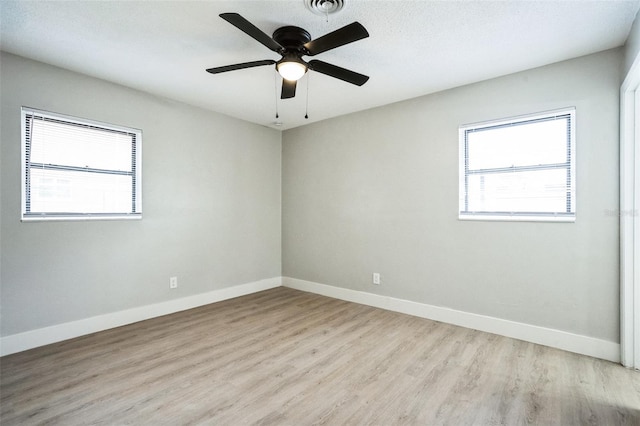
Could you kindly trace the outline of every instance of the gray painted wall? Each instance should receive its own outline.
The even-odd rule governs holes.
[[[1,336],[145,305],[281,275],[281,134],[273,130],[136,91],[100,80],[3,53],[1,59],[1,244]],[[20,223],[20,109],[22,105],[85,118],[143,129],[143,219],[139,221],[102,221]],[[178,276],[179,289],[169,290],[169,276]]]
[[[558,329],[618,342],[618,219],[614,213],[618,207],[618,95],[624,63],[622,48],[580,58],[286,131],[282,135],[272,130],[4,53],[1,58],[0,243],[1,336],[7,335],[281,275]],[[143,221],[20,223],[20,109],[22,105],[143,129]],[[468,222],[458,220],[458,125],[566,107],[577,107],[578,218],[575,224],[547,223]],[[371,272],[382,273],[382,286],[371,285]],[[168,289],[168,276],[179,276],[179,289]]]
[[[283,275],[295,278],[552,328],[611,341],[619,342],[619,296],[618,179],[619,94],[623,57],[621,49],[608,51],[294,129],[283,133]],[[575,223],[486,222],[458,221],[458,125],[561,108],[575,105],[577,116],[577,219]],[[382,286],[371,285],[371,272],[381,272]]]

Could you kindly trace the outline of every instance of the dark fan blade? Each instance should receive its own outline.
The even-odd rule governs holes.
[[[314,71],[325,74],[330,76],[350,83],[356,85],[361,86],[368,81],[369,77],[341,67],[317,60],[312,60],[308,62],[308,67]]]
[[[359,22],[355,22],[311,41],[303,45],[306,50],[308,55],[313,56],[318,54],[347,44],[367,37],[370,35],[365,28]]]
[[[281,99],[285,99],[292,98],[295,96],[296,88],[297,81],[293,80],[282,79],[282,86]]]
[[[221,13],[219,16],[256,40],[268,48],[278,53],[284,50],[282,46],[262,31],[240,15],[236,13]]]
[[[275,64],[277,62],[274,60],[261,60],[259,61],[255,61],[224,66],[206,69],[207,72],[214,74],[230,71],[260,66],[267,65]]]

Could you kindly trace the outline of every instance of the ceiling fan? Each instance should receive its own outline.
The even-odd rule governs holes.
[[[355,22],[313,40],[307,30],[294,26],[287,26],[276,29],[272,38],[237,13],[223,13],[219,16],[282,57],[279,61],[268,59],[210,68],[205,71],[213,74],[253,67],[275,64],[278,72],[283,78],[281,99],[291,98],[295,96],[297,82],[309,69],[350,83],[361,87],[370,77],[320,60],[303,61],[302,56],[313,56],[364,38],[369,36],[368,32],[359,22]]]

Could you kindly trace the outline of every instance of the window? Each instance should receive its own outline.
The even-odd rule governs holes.
[[[91,219],[141,219],[141,131],[22,107],[22,220]]]
[[[575,108],[498,121],[462,126],[459,130],[460,154],[460,186],[459,219],[575,221]]]

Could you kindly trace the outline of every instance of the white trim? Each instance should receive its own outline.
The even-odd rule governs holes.
[[[463,124],[459,127],[464,129],[469,128],[474,128],[478,129],[481,128],[499,126],[504,125],[517,124],[521,122],[532,121],[543,118],[560,117],[565,115],[571,111],[575,112],[575,106],[560,108],[544,111],[508,117],[504,118],[492,119],[476,122]],[[576,119],[573,115],[571,119]]]
[[[121,215],[112,215],[106,216],[98,214],[85,214],[81,216],[70,217],[70,216],[55,217],[44,214],[37,216],[30,216],[21,218],[21,222],[39,222],[54,221],[58,222],[67,221],[94,221],[98,220],[103,221],[140,220],[142,220],[142,214],[132,214],[128,213]]]
[[[25,106],[22,106],[23,116],[30,115],[40,117],[51,118],[70,122],[84,126],[91,126],[103,128],[120,132],[142,134],[142,130],[137,128],[109,123],[101,121],[80,117],[68,115],[50,111],[33,108]]]
[[[353,290],[287,277],[281,277],[283,286],[339,299],[420,317],[513,338],[615,362],[620,362],[620,347],[617,343],[549,328],[531,325],[488,316],[470,313],[447,308]]]
[[[69,339],[165,315],[221,301],[277,287],[281,286],[281,276],[215,290],[209,292],[125,310],[51,326],[11,335],[0,338],[0,356],[6,355]]]
[[[640,112],[640,54],[635,60],[628,73],[621,87],[620,125],[620,248],[621,286],[620,290],[621,298],[620,304],[621,324],[621,362],[626,367],[640,369],[640,209],[640,173],[634,173],[640,165]]]
[[[465,213],[459,212],[458,219],[466,221],[501,221],[524,222],[535,222],[574,223],[576,222],[576,218],[575,214],[569,216],[547,215],[538,215],[540,216],[528,215],[524,216],[512,215],[506,213],[503,215],[490,215],[470,213]]]
[[[513,338],[607,360],[614,362],[620,362],[620,344],[590,337],[532,325],[401,299],[327,285],[288,277],[276,277],[216,290],[205,293],[159,303],[106,314],[11,335],[0,338],[0,357],[45,345],[153,318],[281,286],[287,287],[348,301],[447,323]]]

